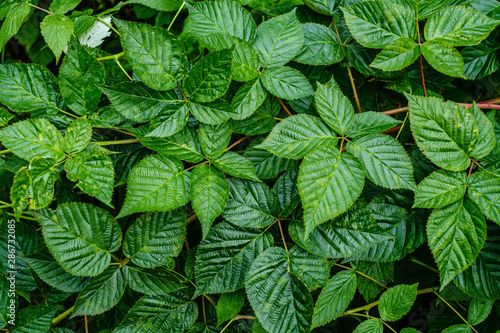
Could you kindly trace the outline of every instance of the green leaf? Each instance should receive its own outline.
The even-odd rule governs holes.
[[[479,44],[465,47],[461,52],[464,62],[465,75],[467,79],[472,80],[479,79],[491,74],[499,69],[500,69],[500,44],[497,33],[492,33],[491,35]]]
[[[137,212],[156,211],[164,212],[175,209],[186,204],[189,200],[186,188],[182,162],[172,157],[168,157],[161,155],[150,155],[139,162],[131,171],[127,179],[127,192],[124,204],[117,218],[123,217]]]
[[[427,98],[409,95],[406,95],[409,101],[409,108],[411,125],[411,129],[417,144],[424,154],[427,157],[438,166],[451,171],[461,171],[469,167],[471,162],[468,156],[479,138],[477,131],[478,124],[474,117],[471,117],[469,112],[464,108],[453,102],[448,102],[444,103],[440,99],[432,97]]]
[[[345,213],[325,223],[320,225],[312,231],[307,239],[302,238],[305,233],[304,223],[295,221],[291,223],[289,227],[289,232],[293,240],[299,245],[311,253],[322,257],[335,259],[338,258],[347,258],[360,253],[379,243],[393,238],[394,236],[379,227],[364,203],[358,201]]]
[[[260,107],[266,98],[268,94],[264,88],[260,79],[258,78],[246,83],[238,89],[233,98],[231,105],[234,111],[232,118],[236,120],[240,120],[245,119],[254,114],[256,110]]]
[[[293,100],[309,96],[314,94],[311,84],[305,76],[297,70],[286,66],[279,66],[281,67],[266,68],[262,73],[261,77],[262,83],[267,90],[274,95],[282,99]]]
[[[204,105],[193,103],[192,102],[188,103],[189,108],[194,117],[200,122],[206,124],[212,125],[216,125],[221,124],[229,120],[234,115],[233,111],[228,103],[221,100],[218,100]]]
[[[294,61],[304,64],[317,66],[322,65],[330,65],[342,61],[345,55],[338,37],[332,30],[322,25],[313,23],[307,23],[302,25],[302,27],[304,34],[304,44],[301,50],[294,59]]]
[[[196,303],[190,300],[190,298],[180,291],[178,292],[164,295],[154,296],[144,296],[138,300],[125,316],[121,323],[117,326],[113,332],[118,333],[131,333],[135,332],[148,333],[164,332],[181,333],[193,325],[198,316],[198,308]]]
[[[90,121],[86,118],[76,118],[67,129],[64,138],[65,143],[66,141],[66,152],[70,154],[82,151],[87,145],[90,141],[92,134],[92,125]]]
[[[444,170],[439,170],[434,172],[419,184],[415,192],[415,200],[414,207],[429,208],[443,207],[459,200],[465,195],[467,183],[467,177],[465,172],[452,172]]]
[[[392,287],[386,290],[381,296],[379,300],[379,306],[378,304],[381,319],[385,321],[396,321],[400,319],[409,312],[417,297],[418,282],[412,285],[405,285],[403,284]]]
[[[231,319],[238,314],[244,305],[245,297],[243,290],[239,290],[231,293],[226,293],[222,294],[218,300],[217,305],[217,325],[219,326],[226,321]]]
[[[415,13],[416,18],[420,21],[425,19],[429,17],[447,5],[451,1],[447,0],[407,0],[407,2],[413,9]]]
[[[453,281],[455,285],[472,297],[484,299],[495,300],[500,298],[500,256],[498,253],[500,231],[500,227],[493,225],[488,225],[488,233],[485,244],[479,253],[478,257],[471,265],[471,266],[457,276]]]
[[[416,28],[415,19],[412,14],[402,6],[393,2],[384,1],[376,0],[378,1],[361,2],[342,9],[347,24],[349,29],[356,41],[365,47],[372,48],[383,48],[388,45],[393,41],[402,37],[407,37],[414,40],[416,36]]]
[[[60,132],[49,121],[39,118],[35,119],[30,119],[18,122],[4,128],[0,132],[0,140],[2,144],[16,155],[21,158],[29,161],[36,157],[49,158],[59,161],[66,157],[64,152],[66,148],[64,139]]]
[[[203,238],[207,235],[214,220],[223,212],[228,200],[230,190],[224,173],[216,168],[205,164],[197,166],[190,174],[191,190],[190,194],[193,208],[202,226]]]
[[[440,272],[441,288],[445,286],[456,276],[472,264],[476,258],[485,241],[486,235],[486,225],[484,218],[476,205],[467,198],[463,198],[462,200],[441,208],[434,209],[429,218],[427,225],[427,235],[429,246],[432,252]]]
[[[378,112],[374,112],[368,111],[369,112],[356,113],[354,117],[354,123],[351,130],[347,133],[349,137],[355,138],[362,135],[371,134],[381,133],[402,123],[402,122],[384,114]]]
[[[494,130],[492,122],[488,118],[483,112],[482,110],[478,108],[475,102],[474,102],[472,107],[469,109],[478,123],[478,131],[481,138],[476,144],[475,148],[474,157],[477,159],[481,159],[487,156],[495,148],[496,142]]]
[[[401,188],[413,190],[416,186],[413,176],[413,169],[410,158],[400,143],[390,136],[381,134],[372,134],[356,138],[347,146],[347,150],[357,157],[363,164],[365,168],[367,178],[377,185],[391,189],[396,189]]]
[[[471,325],[477,325],[484,321],[488,317],[492,310],[494,304],[494,300],[482,300],[477,298],[473,298],[470,304],[467,320]]]
[[[297,161],[281,158],[269,152],[255,147],[260,143],[262,143],[264,138],[258,138],[252,142],[245,150],[244,157],[251,161],[255,167],[257,176],[261,179],[270,179],[277,178],[279,174],[286,170],[292,169],[293,167],[297,165]]]
[[[83,0],[55,0],[50,4],[49,9],[50,11],[56,14],[64,14],[72,10],[78,6],[78,4]]]
[[[370,66],[386,71],[397,71],[409,66],[417,59],[420,54],[420,49],[418,44],[410,38],[401,38],[395,40],[390,43],[381,51],[370,65]]]
[[[337,142],[336,133],[326,126],[319,118],[308,115],[294,115],[285,119],[275,126],[265,141],[255,148],[264,149],[280,157],[294,159],[300,159],[304,157],[311,151],[322,146],[334,146]]]
[[[358,262],[355,267],[358,272],[370,277],[376,281],[386,285],[394,281],[394,262],[382,263],[362,262]],[[381,291],[386,289],[379,284],[370,279],[360,275],[358,275],[358,288],[364,299],[369,303],[373,302]]]
[[[166,105],[152,120],[149,129],[149,131],[146,135],[146,137],[158,137],[163,138],[168,137],[178,132],[183,129],[186,124],[188,120],[189,114],[189,108],[187,103],[181,102],[177,102],[175,103]]]
[[[113,206],[111,202],[114,189],[114,182],[115,174],[113,164],[110,157],[102,154],[98,149],[88,149],[72,156],[65,164],[66,174],[69,180],[76,182],[76,185],[85,193],[98,199],[111,207]]]
[[[81,291],[85,285],[88,279],[81,277],[73,276],[65,272],[45,248],[44,250],[40,251],[24,256],[23,258],[35,272],[43,281],[51,286],[68,293],[73,293]]]
[[[285,218],[289,216],[292,212],[300,203],[300,198],[297,187],[297,176],[298,174],[296,170],[292,170],[286,172],[279,177],[276,181],[272,189],[272,191],[278,200],[279,209],[280,209],[279,217]]]
[[[67,273],[77,276],[95,276],[101,274],[108,266],[111,260],[111,254],[119,249],[122,237],[120,227],[111,214],[104,210],[89,204],[73,202],[59,205],[55,213],[39,214],[37,218],[42,227],[42,231],[47,247],[56,260]]]
[[[471,333],[473,332],[470,327],[466,324],[458,324],[456,325],[450,326],[443,330],[442,333]]]
[[[259,76],[258,71],[260,67],[258,56],[256,52],[249,43],[239,40],[236,44],[232,55],[233,59],[232,64],[232,76],[233,80],[244,82],[249,81]]]
[[[51,305],[43,304],[45,305],[31,306],[26,307],[19,312],[15,321],[16,323],[11,332],[16,333],[41,332],[47,332],[50,328],[54,317],[57,311],[57,308]]]
[[[421,45],[421,51],[425,58],[434,69],[446,75],[454,77],[465,78],[464,65],[464,61],[460,53],[451,45],[444,42],[429,41]]]
[[[70,317],[85,315],[95,315],[109,310],[117,304],[125,291],[126,283],[122,272],[119,267],[115,266],[116,267],[109,267],[99,275],[93,278],[80,293],[77,298],[75,303],[75,307]]]
[[[364,321],[357,326],[353,333],[383,333],[383,324],[381,320],[377,318],[373,318]]]
[[[283,248],[272,247],[261,254],[253,263],[247,276],[245,284],[247,297],[259,321],[262,325],[269,333],[289,332],[307,332],[310,330],[313,313],[313,300],[305,284],[298,278],[290,272],[289,263],[289,255]]]
[[[61,92],[65,102],[71,110],[80,115],[92,114],[96,109],[100,100],[101,92],[98,86],[105,84],[105,73],[103,65],[87,52],[75,39],[70,44],[61,66],[59,73],[59,81]]]
[[[25,20],[29,15],[31,10],[28,3],[24,3],[20,5],[9,5],[10,9],[7,13],[3,22],[2,27],[0,30],[0,50],[2,50],[6,44],[18,31],[21,26]]]
[[[21,168],[15,175],[11,190],[10,196],[17,219],[27,204],[31,210],[35,210],[43,208],[49,205],[53,199],[54,191],[54,185],[58,178],[58,173],[55,169],[55,160],[36,157],[30,162],[28,167]]]
[[[341,153],[337,148],[328,146],[321,146],[307,155],[303,161],[299,171],[298,182],[298,187],[304,209],[305,233],[305,239],[316,226],[345,212],[354,203],[361,193],[364,183],[365,176],[362,164],[353,156],[347,153]]]
[[[57,81],[53,74],[46,68],[35,64],[28,64],[13,63],[9,64],[4,64],[0,65],[0,83],[2,87],[0,90],[0,102],[15,112],[28,112],[39,115],[54,114],[58,113],[61,109],[63,103],[60,95]]]
[[[463,46],[474,45],[486,38],[499,22],[490,18],[484,14],[472,8],[463,6],[447,6],[429,18],[426,23],[424,29],[424,33],[426,41],[441,42],[446,42],[453,46]]]
[[[10,120],[14,118],[14,116],[8,111],[4,108],[1,108],[0,106],[0,126],[2,126],[7,125]]]
[[[75,27],[73,21],[69,18],[61,14],[55,14],[51,15],[47,15],[40,24],[40,31],[49,48],[51,49],[55,56],[57,64],[63,51],[69,43],[70,38],[73,33]]]
[[[324,258],[317,256],[311,254],[297,246],[293,246],[289,251],[290,265],[290,273],[300,279],[310,290],[314,290],[320,287],[324,287],[327,283],[330,273],[330,267],[328,261]]]
[[[500,175],[499,175],[485,171],[480,171],[471,175],[468,179],[467,184],[469,197],[480,207],[482,212],[490,219],[500,225]]]
[[[333,276],[328,282],[319,295],[314,308],[313,327],[318,327],[324,325],[340,316],[347,308],[354,297],[356,290],[356,273],[353,271],[349,271],[342,271]]]
[[[232,132],[231,128],[230,123],[225,123],[220,125],[210,125],[200,124],[198,133],[200,141],[200,144],[204,154],[208,158],[213,159],[217,158],[222,155],[224,151],[229,144],[231,138]]]
[[[260,228],[267,227],[275,221],[279,213],[277,199],[266,184],[236,179],[233,178],[228,181],[230,189],[229,199],[222,216],[226,220],[242,227],[251,227]]]
[[[168,92],[159,92],[149,88],[141,83],[124,82],[112,87],[102,87],[100,88],[108,97],[115,109],[125,118],[139,122],[144,122],[153,119],[156,115],[170,104],[177,102],[177,97],[174,93]]]
[[[2,306],[2,310],[0,312],[0,328],[3,328],[7,326],[7,322],[11,319],[7,316],[8,314],[8,306],[12,306],[12,302],[16,302],[16,299],[14,297],[12,298],[9,297],[9,291],[11,283],[6,277],[2,276],[1,278],[0,276],[0,306]],[[13,306],[15,307],[15,303]],[[13,301],[9,300],[12,299]]]
[[[275,96],[268,94],[264,101],[256,111],[250,116],[242,120],[233,121],[233,129],[235,133],[251,135],[265,134],[272,130],[276,123],[276,119],[274,117],[278,115],[281,109],[279,102]]]
[[[203,155],[201,150],[200,143],[195,131],[192,127],[185,126],[182,130],[166,138],[144,137],[146,131],[146,127],[140,128],[134,132],[142,145],[156,151],[160,154],[170,156],[175,159],[180,159],[188,161],[188,162],[197,163],[203,160]]]
[[[226,222],[213,226],[207,236],[200,244],[197,249],[195,268],[197,287],[197,294],[204,293],[214,294],[219,293],[233,292],[244,287],[245,278],[254,259],[265,250],[273,245],[273,239],[270,233],[258,229],[238,227]]]
[[[257,177],[254,165],[246,158],[234,152],[228,151],[216,159],[212,161],[215,166],[222,171],[234,177],[251,180],[259,182],[261,180]]]
[[[114,19],[120,33],[120,39],[127,59],[132,66],[135,74],[148,86],[156,90],[169,90],[177,86],[177,82],[183,76],[187,61],[184,46],[172,35],[166,30],[160,27],[152,27],[146,24],[126,21]]]
[[[171,0],[167,2],[166,2],[162,0],[133,0],[128,3],[133,3],[140,4],[159,11],[170,12],[177,10],[180,8],[183,2],[182,0]]]
[[[304,42],[304,34],[301,25],[296,16],[296,10],[293,10],[286,14],[275,17],[268,20],[259,25],[253,47],[257,52],[263,68],[269,68],[284,65],[294,58],[300,51]]]
[[[159,295],[168,294],[184,288],[184,286],[179,281],[177,276],[165,270],[159,269],[145,269],[127,266],[124,266],[122,270],[125,279],[131,288],[141,293],[148,295]]]
[[[123,253],[135,264],[141,267],[150,268],[162,266],[168,263],[169,257],[176,257],[180,252],[182,248],[186,234],[186,226],[187,222],[186,213],[184,209],[179,209],[173,211],[161,213],[155,212],[142,215],[129,227],[125,236],[123,244]]]
[[[338,0],[303,0],[304,3],[312,9],[321,14],[333,16],[334,13],[337,7],[340,3],[340,1]]]
[[[315,97],[315,101],[317,110],[322,119],[333,129],[342,136],[348,133],[352,128],[354,121],[354,110],[348,98],[344,96],[337,84],[333,80],[324,85],[318,82],[317,86],[318,86]]]
[[[231,74],[232,54],[231,50],[223,50],[221,51],[211,52],[193,66],[186,77],[183,82],[183,90],[188,97],[195,102],[210,102],[215,100],[224,95],[228,88],[231,80]]]
[[[256,30],[256,25],[250,13],[238,4],[232,1],[222,0],[224,1],[209,1],[200,3],[188,4],[189,11],[190,29],[196,36],[208,36],[216,34],[221,34],[230,38],[231,40],[242,39],[248,42],[254,41]]]

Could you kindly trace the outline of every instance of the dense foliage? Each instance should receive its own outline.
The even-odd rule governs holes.
[[[0,329],[9,332],[258,332],[280,333],[303,332],[500,332],[500,117],[500,0],[281,0],[197,1],[167,0],[95,1],[67,0],[2,0],[0,4],[2,63],[0,67],[0,200]]]

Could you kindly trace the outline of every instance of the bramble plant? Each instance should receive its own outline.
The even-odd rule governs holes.
[[[0,211],[0,331],[13,332],[95,332],[146,333],[169,332],[340,332],[372,333],[393,332],[500,332],[500,207],[500,0],[290,0],[188,1],[176,0],[86,1],[76,0],[30,1],[0,0],[0,49]]]

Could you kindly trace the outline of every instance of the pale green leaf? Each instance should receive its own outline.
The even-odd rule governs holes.
[[[397,71],[409,66],[417,59],[420,54],[420,49],[418,44],[410,38],[401,38],[395,40],[390,43],[379,53],[370,66],[386,71]]]
[[[330,82],[324,85],[318,82],[317,86],[318,86],[315,96],[315,102],[317,110],[322,119],[332,128],[341,135],[346,135],[352,128],[354,121],[354,110],[349,100],[342,92],[334,80],[332,79]]]
[[[71,110],[80,115],[92,114],[96,109],[100,101],[101,92],[98,86],[105,84],[105,73],[103,65],[92,56],[74,39],[70,44],[61,66],[59,73],[59,81],[61,92],[65,102]]]
[[[304,42],[304,34],[301,25],[296,16],[296,11],[295,9],[290,12],[270,19],[259,25],[253,47],[257,51],[262,67],[267,68],[284,65],[294,58],[300,51]]]
[[[256,110],[260,107],[266,98],[268,94],[264,88],[260,79],[258,78],[246,83],[238,89],[233,98],[231,105],[234,111],[232,118],[237,120],[241,120],[245,119],[254,114]]]
[[[66,174],[69,180],[76,182],[76,185],[85,193],[96,198],[112,207],[111,203],[114,187],[114,182],[115,174],[113,164],[110,157],[102,154],[98,149],[88,149],[72,156],[65,164]]]
[[[213,125],[218,125],[224,123],[230,119],[235,115],[230,105],[226,102],[221,100],[217,100],[207,104],[198,104],[190,102],[188,105],[189,108],[194,117],[200,122],[204,124]]]
[[[125,316],[122,321],[113,332],[118,333],[155,333],[159,332],[182,333],[194,324],[198,316],[198,308],[197,304],[181,291],[173,293],[157,296],[144,296],[138,300]]]
[[[245,278],[250,267],[255,258],[265,250],[273,245],[273,239],[270,233],[258,229],[238,227],[226,222],[223,222],[213,227],[207,236],[200,244],[197,249],[195,268],[197,287],[197,293],[223,293],[235,291],[244,287]]]
[[[480,207],[482,212],[490,219],[500,225],[500,175],[486,171],[480,171],[471,175],[468,179],[467,184],[469,197]]]
[[[3,20],[2,28],[0,30],[0,50],[2,50],[8,41],[16,34],[23,23],[30,13],[30,7],[28,3],[23,3],[19,5],[15,4],[9,6],[10,8],[7,14]]]
[[[0,90],[0,102],[15,112],[28,112],[39,115],[56,114],[61,110],[63,104],[57,81],[53,74],[47,68],[34,64],[11,63],[0,65],[0,83],[2,87]]]
[[[234,152],[228,151],[216,159],[212,161],[215,166],[222,171],[234,177],[251,180],[255,181],[260,182],[260,180],[256,174],[255,168],[251,161],[244,157]]]
[[[345,19],[350,31],[357,42],[366,47],[371,48],[383,48],[388,45],[393,41],[402,37],[407,37],[414,40],[416,36],[416,22],[414,16],[404,7],[393,2],[377,0],[371,1],[360,2],[342,9]]]
[[[159,112],[170,104],[177,102],[177,96],[170,92],[159,92],[149,88],[141,83],[134,83],[124,82],[112,87],[101,87],[101,89],[108,97],[115,109],[124,117],[138,122],[142,122],[150,120],[159,113]]]
[[[426,23],[424,29],[424,34],[427,41],[438,42],[445,42],[455,46],[465,46],[477,44],[488,36],[492,30],[496,27],[499,22],[490,18],[486,15],[472,8],[463,6],[449,6],[444,8],[429,18]]]
[[[66,141],[66,152],[70,154],[82,151],[87,145],[90,141],[92,134],[92,126],[90,121],[86,118],[76,118],[67,129],[64,138],[65,143]]]
[[[193,209],[197,215],[202,227],[203,237],[206,237],[214,220],[223,212],[228,200],[230,190],[225,176],[223,172],[214,167],[203,164],[205,165],[200,165],[193,169],[190,175],[191,190],[190,195],[192,202]]]
[[[316,226],[345,212],[354,203],[361,193],[364,184],[365,176],[362,164],[353,156],[347,153],[341,153],[337,148],[328,146],[321,146],[307,155],[303,161],[299,171],[298,182],[298,187],[304,210],[304,221],[306,222],[305,233],[305,239]]]
[[[16,155],[21,158],[29,161],[36,157],[49,158],[54,159],[57,161],[62,160],[66,156],[64,152],[66,148],[65,142],[63,137],[56,127],[46,120],[39,118],[34,118],[18,122],[4,128],[0,132],[0,140],[2,144]]]
[[[424,154],[427,157],[438,166],[451,171],[461,171],[469,167],[471,162],[468,156],[479,139],[477,131],[478,124],[474,117],[466,109],[455,103],[451,102],[444,103],[440,99],[432,97],[427,98],[409,95],[406,95],[409,101],[409,106],[411,129],[417,144]]]
[[[123,242],[123,253],[136,265],[146,268],[151,268],[166,265],[169,261],[169,257],[175,257],[180,253],[186,234],[186,226],[187,220],[185,210],[180,209],[160,214],[157,212],[144,214],[135,221],[128,229]]]
[[[402,122],[384,114],[379,112],[367,111],[369,112],[356,113],[354,117],[354,123],[352,128],[347,135],[353,138],[367,134],[381,133],[402,123]]]
[[[455,277],[471,265],[477,257],[480,250],[484,244],[486,236],[486,224],[483,216],[476,205],[467,198],[463,199],[442,208],[438,208],[434,209],[429,218],[427,225],[427,235],[429,246],[432,252],[440,272],[441,288],[445,286]]]
[[[429,208],[443,207],[461,199],[465,195],[467,183],[467,178],[465,172],[452,172],[444,170],[439,170],[434,172],[422,181],[418,186],[415,192],[415,200],[414,207]]]
[[[70,38],[73,33],[75,27],[74,23],[70,18],[65,16],[61,14],[55,14],[51,15],[47,15],[40,24],[40,31],[49,48],[51,49],[55,56],[57,63],[63,51],[69,43]]]
[[[477,325],[484,321],[488,317],[492,310],[494,304],[494,300],[482,300],[477,298],[473,298],[470,304],[468,315],[467,319],[470,325]]]
[[[373,318],[364,321],[357,326],[353,333],[383,333],[384,326],[381,320],[377,318]]]
[[[308,96],[313,95],[314,91],[308,79],[301,73],[297,70],[286,66],[279,66],[281,67],[266,68],[263,72],[261,76],[262,83],[267,90],[274,95],[282,99],[293,100]]]
[[[446,75],[454,77],[465,78],[464,65],[464,61],[461,54],[451,45],[444,42],[429,41],[421,45],[421,51],[425,58],[434,69]]]
[[[152,120],[149,128],[149,132],[144,136],[149,137],[158,137],[163,138],[168,137],[178,132],[183,129],[186,124],[188,120],[189,114],[189,108],[187,103],[181,102],[177,102],[175,103],[166,105]]]
[[[228,180],[230,191],[228,202],[222,215],[224,219],[241,227],[253,227],[260,228],[267,227],[275,221],[279,214],[277,199],[267,185],[250,181],[235,179]]]
[[[70,317],[85,315],[95,315],[109,310],[117,304],[125,291],[126,286],[126,282],[121,269],[116,266],[108,268],[102,273],[91,280],[79,294],[76,300],[74,309]]]
[[[212,52],[196,63],[191,69],[183,82],[183,89],[186,95],[195,102],[210,102],[223,96],[229,87],[231,79],[231,74],[232,54],[230,50],[223,50],[221,51]]]
[[[118,218],[139,212],[154,211],[164,212],[175,209],[185,204],[189,201],[188,195],[186,189],[182,162],[172,157],[168,157],[161,155],[150,155],[142,160],[131,170],[127,180],[127,192],[124,204],[118,216]]]
[[[111,260],[111,254],[119,249],[121,241],[121,228],[111,214],[104,210],[87,203],[70,203],[60,204],[55,212],[48,215],[42,214],[38,215],[39,224],[43,227],[42,231],[47,247],[56,260],[66,272],[76,276],[96,276],[103,272],[108,266]]]
[[[253,79],[258,77],[259,75],[258,71],[260,67],[258,56],[256,52],[249,43],[239,40],[235,45],[232,55],[233,59],[232,64],[232,78],[237,81],[245,82]]]
[[[272,247],[261,254],[253,263],[248,273],[245,284],[247,297],[260,323],[269,333],[292,332],[310,332],[313,313],[313,300],[305,284],[297,277],[290,272],[290,261],[288,253],[283,248]]]
[[[65,14],[65,13],[70,11],[77,7],[78,5],[82,0],[55,0],[53,1],[52,1],[49,7],[50,11],[56,14]]]
[[[217,325],[219,326],[226,321],[231,319],[239,313],[242,308],[244,304],[245,299],[245,295],[243,290],[239,290],[231,293],[225,293],[221,295],[217,302]]]
[[[114,19],[120,33],[120,39],[127,59],[132,66],[135,74],[148,86],[156,90],[169,90],[174,88],[184,73],[187,61],[183,44],[165,29],[158,27],[152,27],[146,24]]]
[[[353,271],[349,271],[345,270],[338,273],[330,279],[319,295],[314,308],[313,327],[318,327],[324,325],[340,316],[347,308],[354,297],[356,290],[356,273]]]
[[[337,142],[336,133],[323,123],[319,118],[308,115],[295,115],[286,119],[275,126],[265,141],[255,148],[264,149],[280,157],[294,159],[300,159],[316,148],[322,146],[334,146]]]
[[[124,266],[122,270],[125,279],[131,288],[141,293],[148,295],[162,295],[171,293],[184,288],[184,285],[180,283],[179,278],[175,275],[166,270],[158,269],[145,269],[134,267]]]
[[[329,65],[340,62],[344,57],[344,51],[337,35],[330,29],[322,25],[313,23],[308,23],[301,25],[304,33],[304,45],[300,51],[294,59],[294,61],[305,64],[318,66],[321,65]]]
[[[0,126],[2,126],[7,125],[10,120],[14,118],[14,117],[9,111],[4,108],[0,107]]]
[[[211,159],[217,158],[222,155],[224,151],[228,146],[231,139],[232,131],[230,123],[226,123],[219,125],[209,125],[201,124],[198,133],[201,147],[205,156]]]
[[[381,319],[385,321],[396,321],[400,319],[409,312],[417,297],[417,293],[418,283],[411,285],[405,285],[403,284],[392,287],[386,290],[381,296],[379,300],[379,306],[378,304]]]

